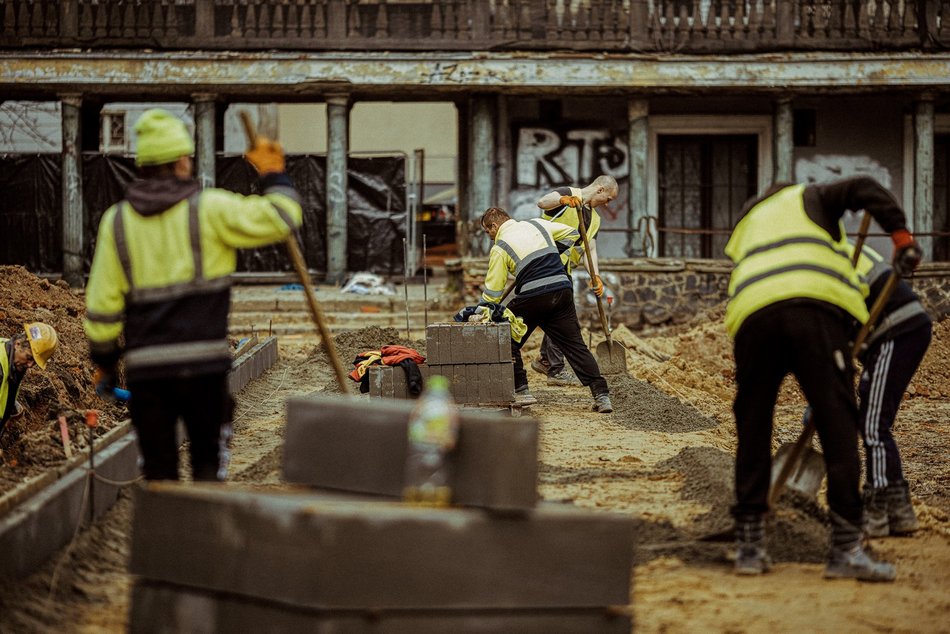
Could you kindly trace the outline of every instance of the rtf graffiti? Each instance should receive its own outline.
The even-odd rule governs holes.
[[[516,186],[539,188],[557,186],[567,183],[587,183],[599,174],[609,174],[620,180],[628,175],[628,154],[626,142],[619,134],[605,129],[575,129],[557,130],[535,127],[523,127],[518,130],[516,154]]]

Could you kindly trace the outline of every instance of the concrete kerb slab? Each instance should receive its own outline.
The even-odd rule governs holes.
[[[592,608],[629,604],[634,529],[632,519],[621,514],[584,510],[561,504],[543,504],[525,516],[501,517],[476,509],[452,508],[436,509],[386,502],[343,501],[307,492],[263,492],[234,486],[154,483],[136,489],[130,572],[147,580],[309,609],[338,610],[458,610]],[[189,531],[181,531],[182,518],[188,518]]]
[[[72,538],[78,524],[89,519],[88,503],[80,517],[88,470],[88,452],[83,452],[61,466],[21,485],[0,498],[0,577],[22,577],[32,572]],[[137,440],[130,423],[126,422],[96,441],[95,472],[104,478],[116,482],[128,482],[139,476]],[[234,361],[228,379],[230,392],[237,392],[276,362],[278,349],[276,336],[262,341]],[[96,517],[100,516],[115,504],[120,487],[96,479],[91,502]]]
[[[429,611],[389,610],[344,611],[306,610],[270,602],[243,600],[232,595],[202,591],[191,588],[139,579],[133,588],[129,627],[132,634],[163,634],[167,632],[231,632],[248,631],[326,634],[345,632],[352,634],[481,634],[488,632],[516,632],[520,634],[590,634],[630,634],[633,619],[623,610],[598,608],[529,610],[436,610]]]
[[[86,491],[88,475],[88,451],[52,484],[36,482],[45,486],[37,491],[30,486],[28,496],[21,493],[22,501],[0,520],[0,577],[20,578],[32,572],[58,550],[71,540],[79,524],[87,522],[90,516],[89,505],[92,504],[94,517],[99,517],[112,507],[118,496],[119,486],[96,479],[93,483],[93,494],[90,500]],[[131,424],[125,422],[120,433],[114,432],[109,445],[96,444],[95,469],[98,475],[114,482],[129,482],[139,476],[137,443]]]
[[[275,363],[278,357],[278,346],[277,337],[267,337],[241,356],[233,360],[228,377],[229,391],[234,394],[240,391],[251,381],[260,376]]]
[[[407,449],[408,424],[413,402],[404,400],[359,399],[325,396],[311,396],[288,400],[282,474],[285,482],[329,489],[397,498],[401,496]],[[455,503],[501,511],[524,511],[533,508],[538,500],[537,483],[538,422],[528,417],[516,419],[485,412],[461,410],[459,439],[456,450],[449,454],[450,479]]]

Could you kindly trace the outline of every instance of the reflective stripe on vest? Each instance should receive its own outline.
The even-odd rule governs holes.
[[[131,258],[126,237],[124,214],[134,212],[127,201],[123,202],[116,211],[113,223],[113,233],[118,257],[129,285],[128,302],[147,302],[168,301],[202,292],[214,292],[223,290],[231,285],[230,277],[226,276],[209,280],[205,279],[200,234],[199,191],[187,199],[188,209],[188,229],[194,272],[194,278],[186,282],[155,288],[137,288],[132,275]]]
[[[789,299],[805,298],[823,301],[842,308],[863,324],[869,316],[864,300],[868,290],[851,263],[843,224],[839,223],[841,237],[837,242],[823,229],[812,221],[805,212],[802,195],[805,186],[799,185],[786,188],[755,206],[737,225],[726,247],[726,253],[736,264],[730,279],[726,323],[729,333],[734,336],[746,318],[766,306]]]
[[[9,395],[10,367],[9,357],[7,356],[5,347],[9,339],[0,338],[0,418],[6,410],[7,400]]]

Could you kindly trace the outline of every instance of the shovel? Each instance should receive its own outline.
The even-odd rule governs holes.
[[[602,374],[619,374],[627,372],[626,359],[626,349],[618,342],[612,341],[610,329],[608,325],[601,297],[595,295],[600,319],[606,340],[598,344],[595,350],[599,367]],[[576,208],[579,230],[584,246],[589,272],[593,276],[594,267],[582,211],[583,204]]]
[[[340,360],[331,334],[322,310],[318,303],[311,282],[307,266],[293,230],[286,240],[286,245],[290,258],[299,278],[313,320],[330,361],[339,387],[343,394],[349,394],[347,377]],[[239,115],[242,123],[249,148],[253,148],[257,139],[257,134],[253,123],[247,111],[241,111]]]
[[[803,418],[804,427],[798,439],[793,443],[786,443],[779,448],[773,460],[772,481],[768,499],[769,506],[773,508],[786,487],[810,497],[815,498],[825,473],[824,462],[821,454],[811,447],[812,437],[816,429],[813,417],[812,407],[807,406]],[[891,273],[869,313],[869,317],[856,336],[852,349],[851,360],[856,358],[899,280],[899,276],[895,269]],[[870,216],[865,213],[853,257],[853,265],[857,262],[870,221]]]

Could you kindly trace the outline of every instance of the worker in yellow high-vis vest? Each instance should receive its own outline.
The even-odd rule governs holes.
[[[127,382],[131,392],[130,413],[137,434],[146,480],[178,479],[178,451],[175,428],[180,417],[188,433],[193,480],[224,480],[226,474],[233,401],[228,390],[227,374],[231,365],[231,351],[227,340],[231,274],[235,271],[238,248],[256,247],[283,241],[301,224],[302,212],[297,193],[286,173],[283,151],[277,143],[260,137],[245,157],[260,174],[260,195],[245,196],[214,188],[202,190],[193,176],[194,139],[183,121],[161,108],[144,112],[134,127],[137,137],[136,163],[140,178],[128,186],[125,199],[110,207],[102,216],[86,293],[87,316],[84,323],[92,358],[101,373],[99,393],[111,393],[116,381],[118,360],[123,357]],[[124,348],[118,345],[124,333]]]
[[[22,413],[16,400],[19,387],[27,371],[35,365],[45,370],[48,361],[58,348],[58,335],[54,328],[44,323],[35,322],[24,324],[22,331],[14,334],[10,339],[0,338],[0,438],[9,419]]]
[[[604,286],[600,276],[596,237],[601,225],[601,218],[596,208],[606,205],[617,197],[619,189],[616,179],[608,175],[600,175],[584,188],[568,187],[559,187],[541,197],[537,203],[544,219],[578,229],[579,221],[577,209],[583,208],[583,217],[591,253],[592,269],[588,271],[591,280],[590,287],[593,293],[600,298],[604,292]],[[546,334],[542,339],[539,356],[531,362],[532,369],[547,376],[547,385],[565,386],[581,385],[575,375],[565,368],[564,355]],[[588,268],[583,242],[579,236],[575,243],[561,253],[561,259],[569,276],[579,265]]]
[[[767,497],[770,485],[772,416],[781,382],[788,373],[795,375],[814,413],[814,419],[827,467],[832,542],[825,578],[853,578],[886,582],[896,577],[893,565],[874,560],[862,547],[862,501],[859,489],[860,467],[857,446],[858,416],[850,351],[853,334],[869,318],[865,298],[869,290],[851,263],[842,217],[847,210],[868,212],[892,237],[895,248],[894,263],[903,271],[914,270],[922,254],[906,228],[905,215],[892,195],[872,178],[857,177],[826,185],[775,185],[761,197],[747,203],[724,251],[736,263],[730,279],[726,325],[734,340],[737,390],[734,404],[738,441],[735,479],[736,503],[732,510],[735,521],[737,546],[736,571],[741,574],[759,574],[769,569],[771,563],[764,547],[763,515],[768,511]]]

